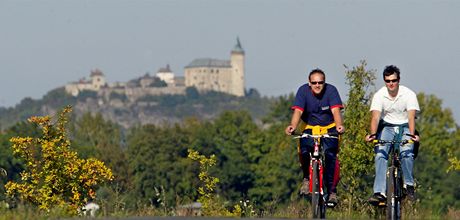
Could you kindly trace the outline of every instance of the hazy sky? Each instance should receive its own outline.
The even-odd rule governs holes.
[[[326,72],[328,82],[336,85],[344,100],[348,89],[345,83],[345,71],[344,64],[351,67],[359,64],[360,60],[366,60],[369,68],[377,71],[377,87],[383,86],[381,72],[386,65],[393,64],[401,68],[402,83],[417,92],[432,93],[443,100],[443,107],[452,108],[456,120],[460,123],[460,108],[458,84],[460,80],[460,1],[343,1],[246,0],[205,0],[162,1],[106,0],[50,0],[46,1],[0,0],[0,106],[14,106],[25,97],[40,98],[48,91],[84,77],[89,78],[90,70],[97,68],[103,71],[109,83],[127,81],[141,76],[148,72],[152,74],[168,63],[177,75],[183,75],[184,67],[196,58],[228,59],[238,35],[246,54],[246,88],[256,88],[262,95],[277,96],[294,92],[307,78],[307,74],[311,69],[319,67]]]

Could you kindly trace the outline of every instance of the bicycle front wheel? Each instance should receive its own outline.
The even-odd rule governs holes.
[[[401,211],[400,196],[398,195],[398,191],[401,183],[399,181],[397,177],[397,169],[392,166],[388,168],[387,181],[387,219],[394,220],[399,220],[400,218]]]
[[[321,204],[321,195],[322,197],[320,190],[320,182],[319,163],[316,161],[312,163],[312,177],[311,181],[312,187],[312,199],[311,203],[312,209],[313,218],[323,218]]]

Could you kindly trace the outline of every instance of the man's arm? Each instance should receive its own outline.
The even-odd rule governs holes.
[[[376,134],[380,118],[381,114],[381,112],[376,110],[372,110],[371,114],[370,130],[370,134],[366,136],[366,141],[371,141],[375,139],[375,136],[371,136],[375,134]]]
[[[333,115],[334,121],[336,125],[337,132],[342,133],[346,130],[344,129],[343,125],[343,121],[341,112],[339,107],[334,107],[336,108],[332,108],[331,111]]]
[[[411,135],[415,135],[415,120],[416,110],[408,110],[408,121],[409,131]],[[419,136],[415,136],[415,138],[412,138],[412,140],[417,141],[419,141]]]
[[[287,135],[291,135],[296,129],[300,121],[301,116],[303,112],[300,109],[296,108],[295,108],[293,112],[290,125],[287,126],[285,130],[285,132]]]

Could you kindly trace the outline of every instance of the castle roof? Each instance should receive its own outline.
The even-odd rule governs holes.
[[[232,53],[239,53],[244,54],[244,51],[242,47],[238,36],[237,38],[237,43],[232,51]]]
[[[171,73],[172,72],[168,63],[167,66],[165,68],[163,67],[158,70],[157,73]]]
[[[185,68],[205,67],[226,68],[231,68],[231,64],[229,60],[222,60],[206,58],[201,58],[193,60],[189,65],[188,64]]]
[[[91,72],[90,77],[99,76],[104,76],[104,75],[101,70],[97,69],[93,69],[95,70],[91,70]]]

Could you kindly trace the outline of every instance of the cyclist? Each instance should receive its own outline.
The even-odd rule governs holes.
[[[392,140],[396,139],[403,140],[407,140],[411,139],[417,143],[420,138],[415,132],[415,122],[416,112],[420,111],[416,95],[413,91],[404,86],[400,85],[400,72],[399,68],[393,65],[388,65],[383,72],[383,78],[385,82],[385,87],[383,87],[374,94],[370,109],[372,113],[370,125],[370,135],[366,135],[366,141],[370,142],[376,138],[383,140]],[[367,201],[373,205],[377,205],[386,200],[386,176],[388,153],[391,143],[375,147],[375,176],[373,189],[374,193]],[[401,163],[403,174],[403,185],[409,199],[415,200],[415,195],[413,174],[414,154],[414,143],[401,146],[400,153]],[[411,137],[406,134],[414,135]]]
[[[304,133],[314,134],[315,132],[322,134],[330,132],[334,132],[343,133],[344,131],[342,116],[340,111],[343,107],[339,94],[335,86],[325,82],[325,73],[320,69],[314,69],[309,74],[309,83],[300,86],[297,92],[293,106],[291,108],[293,111],[290,125],[286,126],[285,133],[290,136],[296,129],[301,119],[308,125],[303,130]],[[325,152],[325,165],[324,180],[328,195],[328,203],[333,205],[337,204],[336,188],[339,178],[339,166],[337,156],[339,148],[337,139],[325,139],[321,141]],[[309,194],[309,165],[310,157],[309,153],[313,150],[313,138],[302,138],[300,142],[299,158],[303,175],[303,180],[300,193],[305,195]]]

